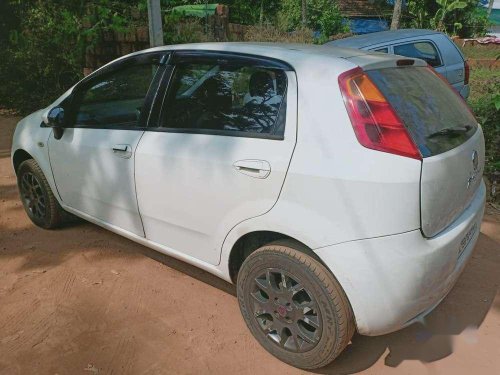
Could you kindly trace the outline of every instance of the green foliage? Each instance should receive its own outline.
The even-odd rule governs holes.
[[[164,18],[163,30],[164,28],[164,40],[165,44],[177,44],[199,42],[206,42],[215,40],[210,33],[205,32],[205,23],[203,19],[191,17],[184,17],[180,14],[176,13],[168,13]]]
[[[469,103],[477,119],[482,126],[485,138],[486,152],[486,161],[485,174],[490,175],[496,173],[500,173],[500,78],[495,70],[483,68],[471,69],[471,90],[472,94]]]
[[[408,0],[407,5],[407,10],[404,23],[406,27],[423,28],[429,28],[464,37],[470,37],[481,36],[485,34],[488,27],[488,21],[485,10],[477,7],[477,0]]]
[[[266,24],[263,25],[249,26],[244,35],[244,41],[263,42],[292,43],[313,43],[314,41],[312,29],[300,28],[291,32],[284,31],[277,28],[272,25]]]
[[[302,25],[301,0],[283,0],[281,9],[278,15],[278,25],[283,29],[287,31],[292,31],[304,26],[315,31],[319,31],[321,35],[320,38],[327,40],[329,36],[339,33],[343,33],[348,31],[348,27],[343,24],[343,20],[336,2],[332,0],[307,0],[307,21],[306,25]]]
[[[93,1],[90,5],[84,0],[7,0],[2,3],[3,10],[12,16],[12,20],[7,24],[2,24],[3,28],[0,33],[9,36],[8,40],[3,39],[0,52],[0,106],[15,108],[25,113],[45,106],[81,78],[84,62],[85,50],[97,41],[101,32],[109,30],[124,31],[133,24],[130,15],[131,9],[137,8],[136,2],[131,0],[103,0]]]

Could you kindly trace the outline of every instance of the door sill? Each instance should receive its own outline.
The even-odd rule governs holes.
[[[63,209],[85,220],[102,227],[110,231],[127,238],[128,239],[166,255],[170,256],[190,264],[206,271],[228,282],[233,283],[230,277],[228,270],[226,272],[222,271],[220,267],[200,260],[168,247],[147,239],[147,238],[140,236],[116,226],[105,222],[99,219],[62,204]]]

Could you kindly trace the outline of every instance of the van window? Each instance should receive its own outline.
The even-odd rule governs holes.
[[[394,46],[394,54],[408,57],[417,58],[421,59],[427,62],[430,66],[435,67],[443,65],[437,51],[433,44],[430,42],[424,41],[422,42],[415,42]]]
[[[176,66],[167,94],[161,123],[163,128],[182,130],[187,132],[216,133],[227,135],[263,134],[284,135],[285,100],[287,83],[286,74],[283,70],[272,68],[265,68],[256,66],[234,65],[226,61],[222,64],[217,62],[213,64],[181,63]]]

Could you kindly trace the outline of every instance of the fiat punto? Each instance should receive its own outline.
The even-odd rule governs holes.
[[[358,50],[317,46],[229,43],[158,47],[119,58],[86,77],[48,107],[26,117],[17,126],[13,139],[12,160],[24,209],[35,224],[48,230],[59,226],[75,215],[158,251],[180,259],[236,284],[242,316],[256,340],[277,358],[303,369],[319,368],[334,360],[349,343],[354,332],[364,335],[380,335],[403,328],[430,312],[449,292],[470,257],[478,237],[485,203],[485,187],[482,181],[484,149],[483,132],[461,97],[422,60]]]

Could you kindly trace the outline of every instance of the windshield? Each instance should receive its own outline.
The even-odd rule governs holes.
[[[423,157],[433,156],[450,150],[462,144],[474,134],[477,128],[477,122],[462,99],[444,82],[427,67],[405,67],[403,68],[391,68],[367,71],[370,78],[377,86],[400,117],[409,131],[414,141],[417,145]]]

